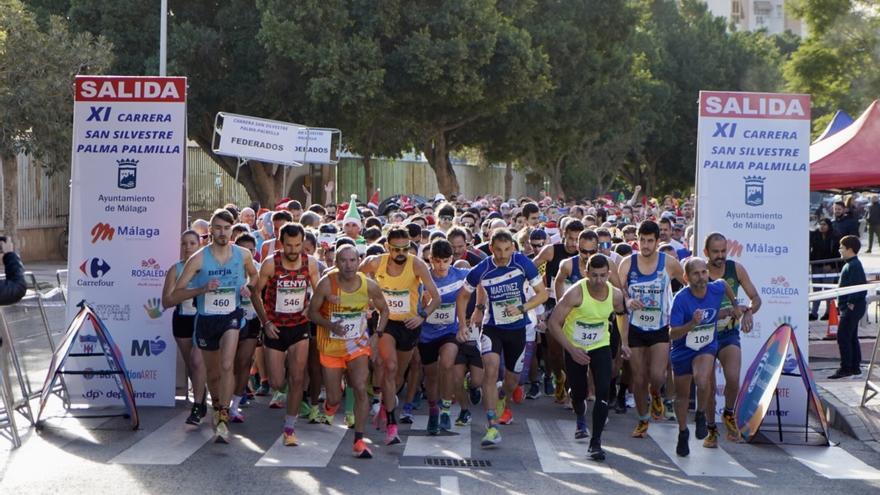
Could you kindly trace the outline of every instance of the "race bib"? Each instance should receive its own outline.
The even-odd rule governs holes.
[[[515,298],[493,302],[492,305],[493,314],[496,325],[506,325],[520,322],[523,318],[523,314],[514,314],[506,309],[510,306],[515,306],[522,303],[519,299]]]
[[[659,308],[646,307],[642,309],[633,311],[631,323],[634,325],[644,329],[655,330],[660,328],[661,316],[661,312]]]
[[[277,288],[275,311],[277,313],[289,314],[302,312],[304,308],[306,295],[306,287],[296,288]]]
[[[467,338],[469,342],[479,342],[481,334],[480,328],[474,325],[468,327],[468,336]]]
[[[204,303],[205,313],[208,315],[223,315],[231,313],[236,308],[236,288],[219,288],[205,294]]]
[[[383,290],[383,294],[391,314],[410,314],[411,312],[410,299],[409,290]]]
[[[433,312],[427,318],[427,323],[434,325],[441,325],[446,326],[454,323],[455,319],[455,303],[448,303],[446,304],[442,304]]]
[[[364,314],[361,312],[333,312],[331,316],[331,321],[339,324],[344,328],[345,334],[340,336],[333,332],[329,332],[331,339],[342,340],[352,340],[360,337],[363,333],[365,326]]]
[[[197,309],[193,301],[193,298],[189,298],[181,302],[179,314],[181,315],[190,316],[197,314]]]
[[[604,334],[606,322],[591,323],[576,321],[574,327],[572,335],[572,339],[575,344],[584,347],[589,347],[600,341]]]
[[[686,340],[686,346],[691,349],[697,351],[712,343],[715,338],[715,323],[711,324],[705,325],[697,325],[694,329],[687,333]]]

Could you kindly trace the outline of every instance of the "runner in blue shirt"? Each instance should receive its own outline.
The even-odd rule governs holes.
[[[705,406],[713,404],[711,396],[714,392],[712,385],[712,376],[718,343],[716,336],[718,319],[733,316],[738,320],[742,314],[736,306],[721,309],[724,298],[736,300],[732,290],[724,280],[709,282],[708,264],[701,258],[690,258],[685,264],[685,275],[688,285],[677,293],[673,301],[670,317],[670,338],[672,342],[670,353],[676,394],[675,411],[679,426],[679,433],[676,453],[683,457],[689,455],[687,417],[691,383],[695,381],[697,392],[697,410],[695,414],[696,431],[695,436],[699,439],[706,438],[702,446],[716,449],[718,436],[714,408]]]
[[[502,352],[504,356],[506,372],[504,376],[503,389],[506,397],[510,397],[518,384],[519,375],[515,370],[517,362],[524,350],[526,341],[526,326],[529,321],[527,312],[545,302],[549,296],[535,264],[521,253],[516,251],[512,235],[507,229],[499,228],[492,234],[490,243],[491,257],[485,259],[470,271],[457,298],[457,309],[459,324],[458,341],[465,342],[468,338],[468,323],[466,319],[466,305],[471,293],[482,286],[488,297],[488,312],[483,316],[487,306],[477,305],[471,319],[471,324],[483,322],[483,333],[491,343],[491,350],[483,356],[484,372],[487,377],[497,376]],[[483,393],[488,421],[488,429],[481,443],[483,447],[492,447],[500,444],[501,436],[496,427],[497,409],[503,412],[500,423],[505,424],[512,422],[512,415],[504,399],[498,401],[498,392],[492,379],[483,382]],[[535,289],[535,296],[525,300],[524,287],[527,282]]]
[[[427,431],[429,435],[436,435],[440,429],[447,431],[451,430],[450,411],[455,383],[453,379],[455,361],[458,353],[458,344],[456,340],[458,329],[458,322],[455,305],[458,294],[469,271],[470,265],[464,260],[455,261],[456,266],[452,266],[454,260],[452,246],[446,239],[438,238],[431,243],[429,251],[430,255],[431,275],[441,296],[441,305],[429,315],[422,326],[418,348],[425,374],[425,384],[429,408]]]

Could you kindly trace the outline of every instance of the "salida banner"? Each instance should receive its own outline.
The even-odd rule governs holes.
[[[104,322],[124,358],[138,405],[174,405],[176,358],[170,324],[170,312],[163,315],[159,299],[167,268],[179,259],[179,235],[182,230],[183,187],[186,145],[186,77],[147,77],[79,76],[75,82],[75,89],[70,208],[68,322],[77,314],[79,301],[86,300]],[[107,374],[68,375],[65,379],[73,403],[93,405],[118,404],[118,387]],[[106,367],[106,360],[100,357],[69,360],[65,369],[86,371]],[[72,352],[98,352],[97,337],[84,331],[78,336]]]
[[[751,334],[741,334],[742,364],[740,380],[770,334],[782,324],[790,324],[799,342],[808,343],[807,299],[809,291],[808,262],[810,95],[701,91],[699,102],[697,166],[697,233],[695,253],[702,255],[704,238],[713,231],[722,232],[728,239],[728,258],[741,263],[747,270],[763,302]],[[783,376],[779,382],[782,422],[788,424],[804,424],[807,398],[799,378]],[[717,406],[723,407],[723,376],[718,368]],[[785,371],[797,372],[797,363],[792,355],[785,359]],[[738,296],[741,304],[749,303],[741,290]],[[809,349],[805,347],[801,349],[806,362]]]

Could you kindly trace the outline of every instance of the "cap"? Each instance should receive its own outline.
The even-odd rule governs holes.
[[[542,229],[535,229],[531,231],[530,236],[529,235],[530,240],[546,240],[548,236],[546,232]]]
[[[445,201],[446,201],[446,196],[441,193],[437,193],[434,198],[434,202]]]

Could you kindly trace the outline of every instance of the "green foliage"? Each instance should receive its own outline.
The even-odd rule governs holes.
[[[72,125],[73,77],[77,74],[91,74],[103,72],[112,62],[111,46],[106,39],[85,34],[71,34],[65,20],[56,16],[47,17],[45,30],[41,30],[34,15],[17,0],[0,0],[0,108],[4,109],[0,122],[0,156],[8,157],[20,152],[34,154],[50,173],[68,167]]]

